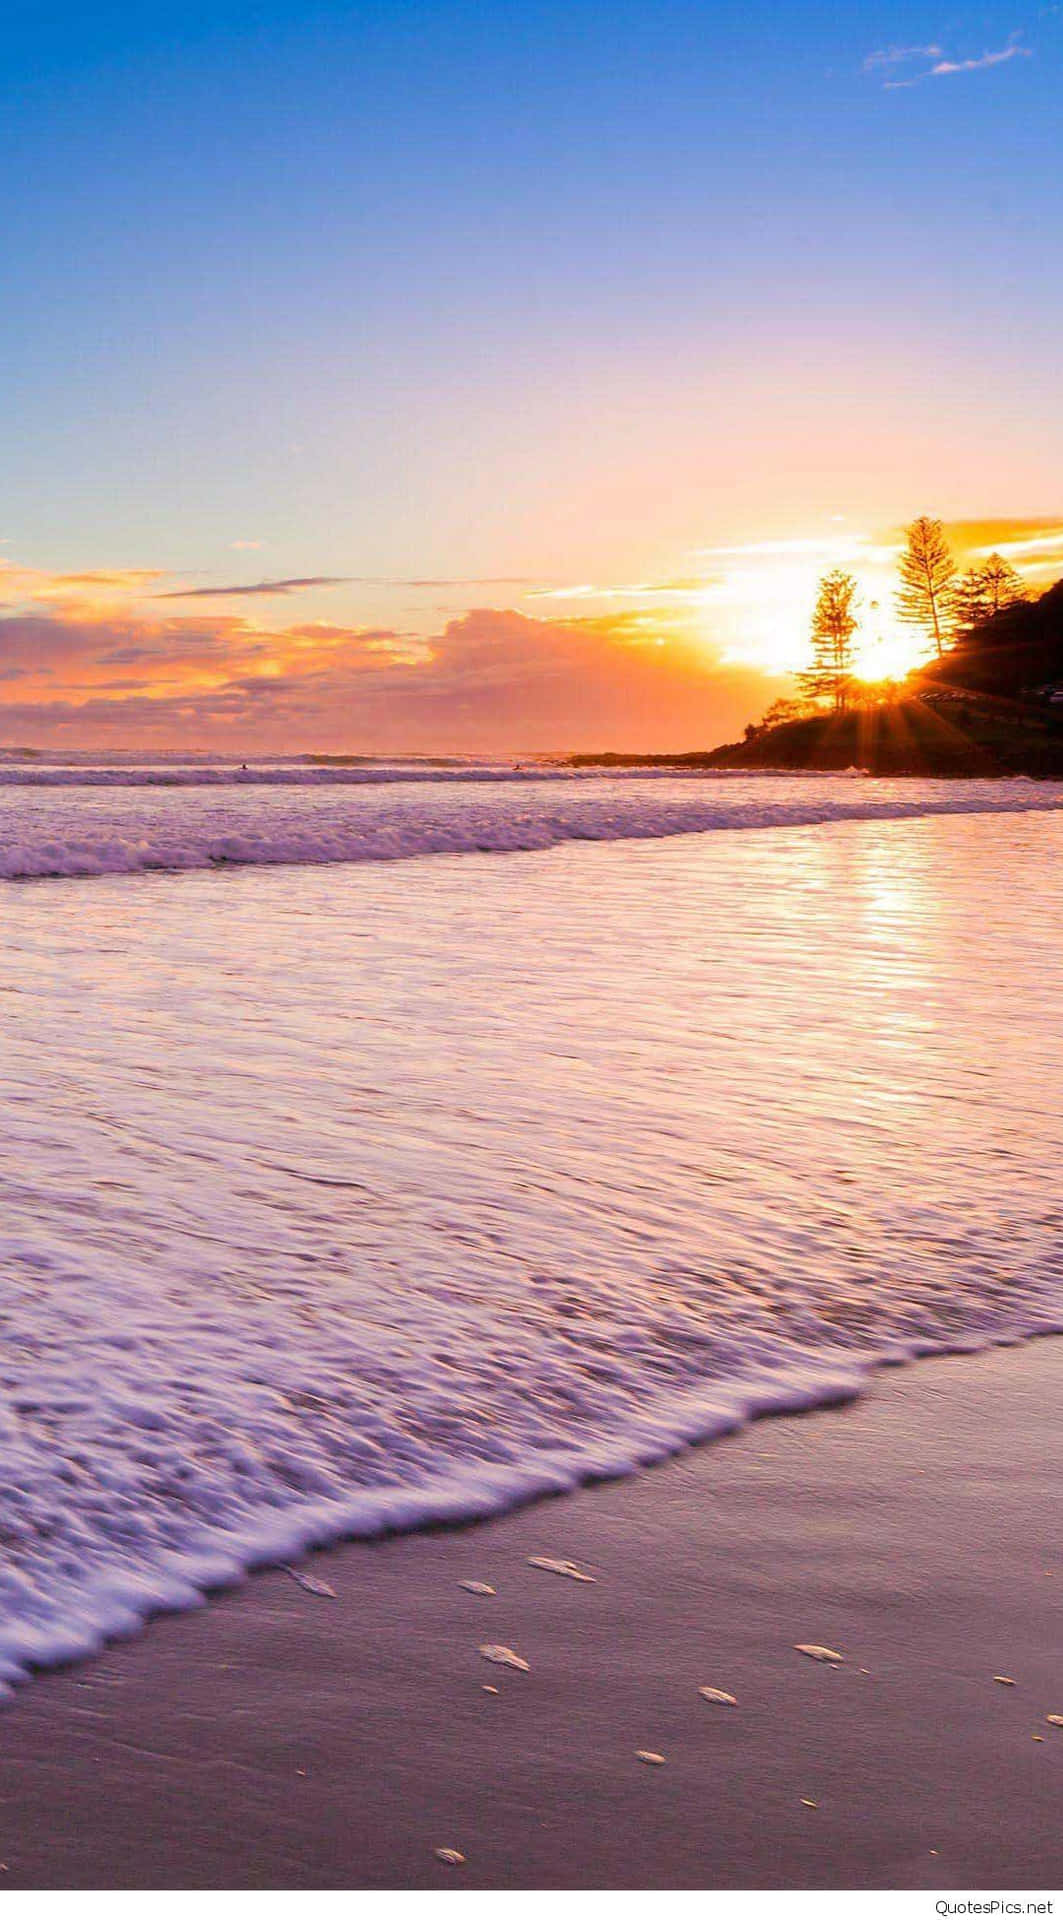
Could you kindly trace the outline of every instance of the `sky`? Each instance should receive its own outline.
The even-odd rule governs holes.
[[[0,48],[0,162],[5,182],[4,293],[0,306],[0,745],[187,746],[241,751],[513,751],[710,746],[758,715],[802,662],[817,575],[839,563],[858,574],[867,671],[904,665],[892,602],[899,529],[918,512],[942,516],[963,559],[1001,545],[1041,588],[1063,571],[1060,180],[1063,6],[646,0],[432,4],[5,0]]]

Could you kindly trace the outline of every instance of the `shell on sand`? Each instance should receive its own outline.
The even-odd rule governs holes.
[[[801,1804],[809,1808],[816,1809],[818,1806],[818,1802],[813,1799],[802,1797]]]
[[[662,1766],[666,1764],[665,1757],[659,1753],[649,1750],[637,1750],[635,1757],[644,1764],[655,1766]]]
[[[994,1683],[1010,1687],[1015,1686],[1016,1682],[1012,1678],[998,1674],[993,1675]]]
[[[497,1696],[500,1690],[494,1685],[485,1683],[482,1687],[482,1691],[487,1694]]]
[[[1047,1723],[1055,1726],[1063,1728],[1063,1714],[1047,1714],[1046,1719]]]
[[[482,1657],[491,1662],[525,1672],[530,1671],[530,1663],[509,1647],[492,1644],[480,1645],[478,1650]]]
[[[804,1655],[817,1661],[833,1665],[843,1664],[844,1656],[840,1653],[828,1647],[816,1644],[797,1644],[794,1649]]]
[[[336,1598],[336,1590],[326,1582],[304,1573],[290,1565],[284,1565],[282,1569],[301,1587],[306,1591],[317,1596],[323,1597]]]
[[[447,1847],[439,1847],[434,1849],[435,1857],[443,1863],[452,1866],[465,1865],[465,1856],[458,1850]]]
[[[700,1696],[708,1702],[737,1706],[737,1698],[727,1691],[709,1686],[702,1686],[698,1690]]]
[[[495,1596],[496,1591],[490,1584],[472,1579],[459,1581],[459,1586],[464,1590],[472,1594],[486,1596]]]
[[[543,1556],[531,1556],[528,1561],[529,1565],[581,1583],[594,1584],[596,1579],[581,1569],[574,1562]]]

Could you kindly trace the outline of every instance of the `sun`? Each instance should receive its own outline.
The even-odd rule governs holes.
[[[842,567],[856,579],[858,627],[854,635],[854,674],[860,681],[870,684],[901,680],[928,658],[925,636],[899,622],[895,609],[895,579],[898,547],[860,533],[840,531],[819,536],[752,542],[743,547],[717,551],[721,563],[719,575],[702,596],[706,633],[724,639],[727,656],[776,677],[799,674],[810,664],[810,622],[820,580],[831,568]]]
[[[875,635],[862,626],[854,638],[854,673],[857,678],[868,683],[901,680],[926,661],[928,653],[925,637],[898,627]]]
[[[755,541],[711,552],[716,574],[698,597],[705,638],[723,646],[727,658],[779,677],[800,673],[810,661],[810,623],[820,578],[834,567],[842,567],[857,579],[859,628],[854,636],[855,672],[866,683],[900,679],[925,658],[922,637],[898,623],[894,609],[895,574],[898,547],[859,532],[834,528],[824,534]]]

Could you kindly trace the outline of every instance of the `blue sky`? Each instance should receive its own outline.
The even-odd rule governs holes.
[[[523,587],[636,583],[690,572],[696,554],[736,542],[815,535],[838,515],[874,536],[914,513],[1052,519],[1063,408],[1059,375],[1062,10],[1058,7],[774,4],[454,5],[51,5],[7,0],[0,58],[0,151],[6,188],[0,351],[6,401],[0,460],[0,554],[39,575],[145,568],[180,586],[337,575],[342,586],[302,590],[298,617],[426,635],[474,606],[516,607]],[[455,580],[445,589],[375,583]]]

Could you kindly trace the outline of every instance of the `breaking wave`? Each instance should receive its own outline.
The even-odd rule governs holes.
[[[1021,779],[972,781],[872,780],[842,776],[566,775],[540,769],[358,767],[190,768],[6,768],[0,769],[0,879],[66,878],[253,865],[310,865],[406,859],[430,855],[537,851],[574,841],[650,840],[711,831],[822,825],[840,821],[1057,810],[1063,807],[1063,786]]]
[[[537,1494],[632,1470],[765,1411],[818,1405],[858,1392],[875,1366],[1063,1327],[1058,1170],[1063,1150],[1063,1094],[1045,1066],[1063,1047],[1059,817],[1013,810],[1003,788],[922,794],[923,822],[806,833],[707,834],[632,850],[571,849],[552,860],[262,874],[247,888],[192,874],[183,886],[8,890],[0,968],[5,1041],[0,1106],[0,1685],[82,1653],[257,1566],[345,1536],[489,1514]]]

